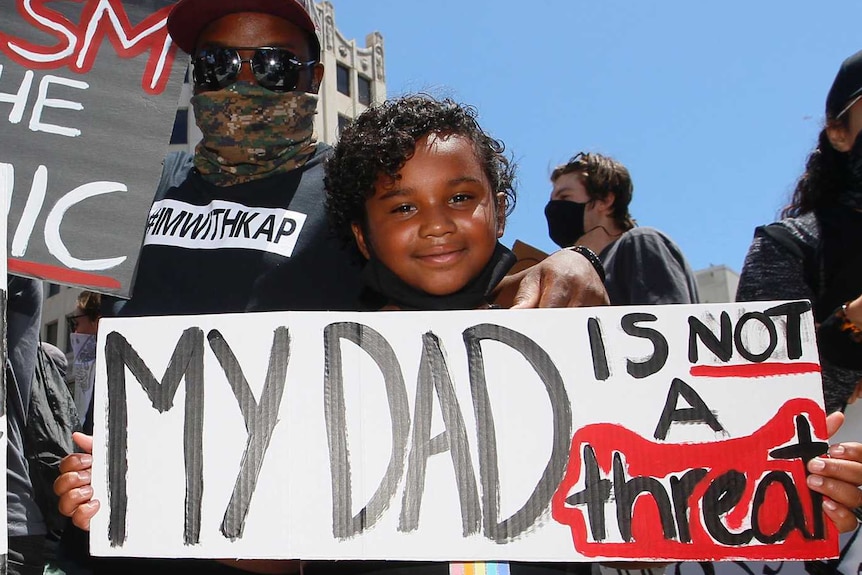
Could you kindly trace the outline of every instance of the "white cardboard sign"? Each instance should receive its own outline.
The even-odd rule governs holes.
[[[99,333],[93,487],[103,506],[91,525],[91,549],[97,555],[326,559],[588,561],[596,559],[751,560],[811,559],[837,555],[837,533],[820,509],[820,497],[806,489],[804,462],[826,449],[825,422],[813,322],[807,302],[629,308],[373,313],[295,312],[102,320]]]

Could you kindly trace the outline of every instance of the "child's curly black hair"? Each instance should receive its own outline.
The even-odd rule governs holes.
[[[326,164],[327,208],[332,229],[346,243],[355,244],[350,224],[358,222],[363,226],[366,218],[365,201],[374,194],[374,184],[381,173],[393,178],[414,154],[416,142],[428,134],[457,135],[467,138],[473,142],[477,157],[485,171],[495,196],[501,192],[505,194],[507,216],[514,207],[516,196],[514,188],[515,164],[504,155],[504,144],[488,135],[476,122],[476,109],[447,99],[439,101],[428,95],[414,95],[388,101],[368,109],[343,130],[333,155]]]

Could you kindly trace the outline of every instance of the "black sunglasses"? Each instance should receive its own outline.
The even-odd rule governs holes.
[[[196,88],[200,91],[213,91],[222,89],[236,82],[242,63],[248,63],[259,85],[271,91],[284,92],[296,90],[298,84],[300,72],[316,65],[316,61],[302,62],[295,54],[284,48],[272,47],[231,47],[209,46],[199,50],[193,61],[193,75]],[[255,52],[250,59],[243,59],[238,52],[247,50]]]

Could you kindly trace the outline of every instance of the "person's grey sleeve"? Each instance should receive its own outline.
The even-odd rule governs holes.
[[[154,202],[164,198],[168,190],[181,184],[187,177],[194,164],[193,160],[194,156],[187,152],[170,152],[165,157],[163,161],[163,167],[157,189],[154,196]]]
[[[9,537],[44,534],[47,530],[35,500],[24,451],[23,434],[27,419],[32,381],[34,376],[40,329],[42,297],[42,284],[39,280],[9,276],[7,283],[7,346],[6,380],[7,440],[7,520]]]
[[[804,264],[800,256],[794,254],[768,236],[756,233],[745,259],[736,294],[736,301],[754,301],[815,299],[815,295],[805,280]]]
[[[622,288],[625,305],[656,305],[697,303],[697,294],[692,272],[686,263],[682,253],[671,249],[658,233],[636,235],[628,238],[626,233],[619,241],[627,243],[618,250],[614,267],[614,273],[618,279],[616,283]]]

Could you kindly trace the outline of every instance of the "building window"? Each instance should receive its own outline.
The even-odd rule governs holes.
[[[338,135],[340,136],[344,129],[349,125],[352,120],[348,117],[339,113],[338,118]]]
[[[179,109],[177,111],[170,140],[171,145],[177,144],[184,145],[188,143],[188,109]]]
[[[58,340],[58,321],[54,321],[49,323],[45,327],[45,334],[44,341],[53,345],[57,346]]]
[[[350,83],[350,77],[351,73],[350,69],[340,64],[338,64],[336,68],[337,80],[337,91],[347,96],[351,96]]]
[[[61,286],[60,285],[48,282],[48,285],[47,296],[50,297],[54,296],[59,294]]]
[[[360,75],[358,77],[358,101],[362,104],[368,106],[372,103],[372,95],[371,80]]]

